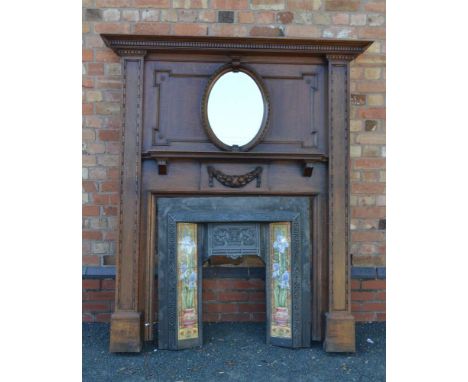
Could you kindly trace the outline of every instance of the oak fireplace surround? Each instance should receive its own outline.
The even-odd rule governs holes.
[[[201,227],[197,234],[213,223],[249,223],[268,237],[279,227],[291,235],[291,272],[297,293],[291,293],[292,343],[272,338],[271,343],[283,346],[309,346],[310,341],[323,341],[325,350],[332,352],[355,352],[355,329],[350,300],[349,217],[349,63],[370,45],[370,41],[320,40],[303,39],[102,35],[106,45],[121,57],[123,72],[123,114],[119,238],[118,242],[115,311],[111,318],[110,352],[140,352],[144,340],[158,340],[159,347],[175,349],[202,344],[202,334],[197,332],[194,340],[177,341],[177,272],[173,273],[177,256],[177,223],[187,224],[186,229]],[[224,147],[212,135],[206,121],[207,93],[216,77],[227,70],[242,71],[252,76],[261,87],[266,108],[261,131],[246,147]],[[267,285],[273,270],[269,259],[266,263]],[[158,319],[154,303],[155,287],[158,291]],[[158,334],[152,329],[154,321],[158,321]]]

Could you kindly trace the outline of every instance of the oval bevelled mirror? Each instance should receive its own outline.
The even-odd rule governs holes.
[[[228,67],[216,74],[209,82],[206,92],[204,106],[204,124],[208,134],[214,143],[219,147],[225,150],[240,151],[246,151],[258,143],[265,131],[268,119],[268,103],[264,87],[259,78],[251,71],[243,68],[234,70]]]

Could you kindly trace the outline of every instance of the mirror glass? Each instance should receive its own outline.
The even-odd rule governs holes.
[[[264,113],[264,104],[262,94],[256,82],[246,73],[240,71],[238,72],[228,72],[224,74],[216,81],[211,90],[208,98],[207,113],[210,126],[213,132],[220,141],[229,146],[237,145],[242,146],[250,142],[256,135],[261,127]]]

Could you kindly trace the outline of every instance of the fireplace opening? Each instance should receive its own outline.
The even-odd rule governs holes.
[[[237,257],[222,255],[214,255],[204,262],[202,268],[202,295],[203,323],[240,322],[266,322],[265,264],[259,256],[253,255],[246,255]]]

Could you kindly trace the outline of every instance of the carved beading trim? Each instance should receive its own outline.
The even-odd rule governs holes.
[[[357,55],[363,52],[368,46],[362,45],[354,45],[343,43],[340,46],[340,41],[317,40],[309,44],[302,42],[292,42],[284,43],[280,42],[240,41],[235,42],[231,41],[210,40],[200,41],[174,40],[163,40],[131,39],[117,38],[107,35],[103,35],[107,45],[118,52],[120,51],[145,49],[146,50],[169,49],[196,49],[205,50],[209,49],[224,50],[258,50],[303,52],[307,53],[326,54]]]
[[[177,300],[177,253],[176,249],[177,243],[177,226],[175,218],[169,214],[167,218],[167,265],[167,293],[168,297],[166,301],[167,307],[167,315],[168,333],[167,331],[168,345],[168,349],[176,349],[177,347]]]
[[[234,188],[238,188],[243,187],[255,179],[257,179],[257,183],[256,186],[257,188],[261,187],[261,175],[263,170],[262,167],[257,167],[253,170],[243,175],[227,175],[211,166],[208,166],[207,169],[209,177],[209,186],[212,187],[214,186],[213,182],[213,178],[215,178],[222,184],[228,187]]]
[[[133,49],[119,49],[116,51],[118,55],[123,56],[131,56],[144,57],[147,53],[147,51],[145,50]]]
[[[355,58],[354,57],[353,55],[339,54],[327,54],[326,57],[328,61],[351,61]]]
[[[302,303],[302,275],[301,271],[302,267],[302,259],[300,247],[301,240],[300,236],[299,217],[298,215],[291,223],[292,264],[292,318],[292,338],[294,346],[300,346],[302,334],[302,309],[301,311]]]

